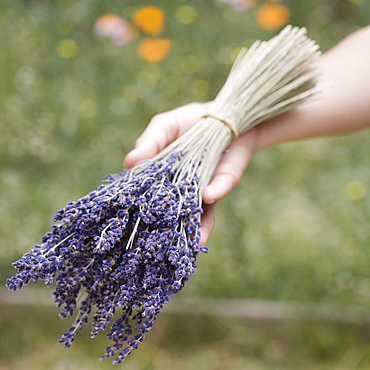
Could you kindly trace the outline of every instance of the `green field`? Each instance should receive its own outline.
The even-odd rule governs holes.
[[[55,211],[97,187],[106,174],[122,170],[122,160],[153,115],[192,101],[207,101],[214,98],[225,80],[237,51],[257,39],[268,39],[280,30],[262,30],[255,21],[256,11],[263,1],[243,12],[237,12],[227,4],[211,0],[132,1],[118,0],[13,1],[3,0],[0,5],[0,258],[1,285],[14,271],[10,264],[31,248],[49,228]],[[358,134],[286,144],[266,150],[255,157],[241,183],[217,208],[217,225],[208,243],[210,252],[199,257],[197,273],[181,294],[181,299],[212,298],[274,301],[305,305],[353,306],[370,311],[370,131]],[[160,317],[146,343],[123,365],[114,368],[138,369],[200,369],[204,370],[245,369],[370,369],[370,325],[311,321],[269,322],[210,316],[168,313]],[[104,337],[91,341],[86,331],[67,352],[56,341],[69,325],[58,318],[56,309],[47,306],[15,305],[0,302],[0,369],[113,369],[109,361],[97,361],[107,345]],[[317,41],[324,52],[352,31],[370,23],[370,2],[362,0],[296,1],[280,1],[291,12],[291,24],[307,27],[309,36]],[[138,58],[137,47],[144,34],[128,45],[120,46],[95,34],[92,28],[96,19],[108,13],[115,13],[130,21],[138,8],[151,4],[162,9],[165,15],[165,29],[157,36],[171,39],[172,47],[167,57],[159,63],[149,63]]]

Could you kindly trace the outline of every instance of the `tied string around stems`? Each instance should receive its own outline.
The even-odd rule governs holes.
[[[210,117],[216,120],[221,122],[226,125],[229,129],[232,135],[232,139],[230,142],[230,144],[237,140],[239,136],[239,134],[236,126],[233,122],[232,120],[225,116],[220,114],[221,113],[209,113],[202,116],[201,119]]]

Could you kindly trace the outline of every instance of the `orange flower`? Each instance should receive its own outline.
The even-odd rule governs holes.
[[[144,7],[138,10],[134,15],[133,21],[137,26],[141,27],[142,30],[148,34],[152,35],[156,35],[160,33],[163,29],[164,25],[164,13],[161,9],[151,6],[147,6],[149,7]]]
[[[171,48],[172,43],[169,39],[163,38],[156,38],[146,37],[141,40],[138,47],[138,54],[141,59],[148,62],[156,63],[164,59],[168,54]]]
[[[256,15],[256,20],[258,24],[262,29],[269,30],[274,30],[279,28],[283,26],[287,23],[290,18],[290,13],[289,9],[285,6],[281,4],[262,4],[258,9]]]

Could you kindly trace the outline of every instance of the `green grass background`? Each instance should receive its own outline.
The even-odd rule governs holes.
[[[224,82],[236,51],[242,46],[248,46],[257,38],[268,39],[279,31],[261,31],[254,19],[255,7],[245,12],[235,12],[227,5],[211,0],[132,1],[116,0],[15,1],[3,0],[0,4],[0,274],[1,282],[14,273],[10,263],[32,247],[48,229],[55,211],[98,186],[107,173],[121,171],[123,158],[153,115],[192,101],[207,101],[214,97]],[[182,297],[260,299],[305,304],[329,304],[370,308],[370,167],[370,131],[358,134],[287,144],[269,149],[255,157],[241,183],[217,209],[217,225],[208,243],[210,254],[200,256],[197,273],[181,294]],[[369,329],[363,326],[302,322],[276,325],[213,317],[197,317],[185,315],[162,315],[143,347],[124,364],[115,368],[138,369],[370,369]],[[107,343],[103,336],[92,341],[84,331],[68,352],[56,343],[69,324],[58,319],[56,308],[1,305],[0,310],[0,369],[113,369],[108,360],[101,364],[98,360]],[[136,53],[137,42],[121,47],[95,36],[92,29],[95,19],[107,13],[117,13],[129,20],[137,9],[144,5],[160,6],[166,13],[166,27],[161,36],[171,38],[173,46],[169,56],[157,65],[140,61]],[[282,1],[292,12],[291,24],[308,27],[308,34],[319,43],[324,52],[352,31],[370,23],[370,2],[362,0]],[[64,58],[57,52],[63,40],[73,40],[76,49],[74,58]],[[178,16],[188,5],[196,15],[195,22],[183,25]],[[353,200],[355,190],[358,184],[365,195]]]

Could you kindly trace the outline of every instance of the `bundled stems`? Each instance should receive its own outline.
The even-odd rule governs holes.
[[[219,161],[221,155],[233,139],[233,133],[229,126],[221,121],[225,118],[233,124],[239,136],[263,121],[278,115],[295,107],[318,92],[315,87],[319,75],[318,62],[320,54],[318,45],[312,40],[306,37],[306,29],[294,27],[287,25],[280,34],[268,41],[257,41],[248,49],[242,49],[236,60],[224,85],[215,99],[210,109],[210,116],[203,118],[195,125],[151,160],[145,162],[137,167],[138,171],[143,166],[165,158],[175,152],[182,152],[190,163],[197,163],[202,157],[200,185],[201,191],[208,184]],[[181,165],[186,164],[184,159]]]

